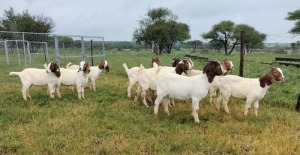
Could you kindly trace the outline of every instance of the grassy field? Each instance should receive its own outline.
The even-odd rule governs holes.
[[[150,67],[151,58],[156,56],[148,52],[124,52],[108,51],[105,56],[110,65],[110,73],[101,75],[97,82],[97,92],[85,90],[85,100],[78,100],[76,92],[67,87],[62,87],[60,91],[62,95],[61,99],[57,98],[51,99],[46,95],[46,87],[31,87],[31,93],[32,99],[26,102],[22,99],[21,90],[21,83],[18,76],[9,76],[9,71],[20,71],[23,66],[15,66],[11,68],[4,68],[0,74],[1,95],[0,106],[0,154],[148,154],[255,154],[300,154],[300,113],[294,110],[300,90],[300,68],[280,66],[285,76],[285,83],[275,83],[269,90],[265,97],[260,103],[258,117],[254,116],[252,108],[248,116],[243,115],[245,100],[231,99],[228,106],[231,113],[217,112],[215,108],[209,104],[208,98],[201,101],[199,115],[201,123],[195,124],[191,115],[191,103],[178,102],[175,107],[170,108],[171,116],[167,116],[160,107],[159,115],[155,117],[153,113],[153,104],[147,109],[141,102],[137,104],[133,103],[133,99],[128,99],[126,93],[128,82],[126,73],[122,66],[124,62],[130,67],[138,66],[142,63],[145,67]],[[246,54],[245,59],[244,77],[258,77],[264,75],[272,65],[262,64],[258,62],[272,62],[276,56],[287,56],[285,55],[261,54]],[[239,69],[239,53],[234,53],[228,57],[223,54],[208,54],[192,53],[188,50],[159,56],[162,65],[169,66],[173,57],[181,57],[187,54],[197,55],[219,60],[231,59],[235,65],[235,69],[232,74],[238,75]],[[194,61],[196,69],[203,69],[206,62]],[[37,68],[43,64],[35,64]]]

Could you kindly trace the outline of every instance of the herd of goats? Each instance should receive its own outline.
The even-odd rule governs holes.
[[[227,72],[234,69],[233,62],[227,59],[222,63],[216,60],[208,61],[203,70],[199,70],[193,69],[194,65],[193,61],[188,57],[173,59],[172,66],[160,66],[160,62],[158,58],[152,58],[152,68],[146,68],[142,65],[130,68],[123,62],[123,66],[128,76],[129,82],[127,94],[130,99],[135,84],[139,84],[133,101],[137,102],[140,94],[144,104],[148,108],[147,100],[151,102],[153,97],[156,97],[154,104],[154,113],[156,116],[160,104],[162,103],[165,112],[169,115],[169,106],[174,106],[176,99],[186,101],[191,99],[192,103],[192,115],[196,123],[199,123],[198,113],[199,109],[199,102],[209,94],[210,98],[210,103],[215,105],[218,110],[220,110],[220,103],[223,103],[225,113],[229,113],[227,105],[230,97],[246,99],[244,114],[247,115],[248,111],[253,103],[254,113],[257,117],[257,111],[259,107],[259,101],[263,98],[273,82],[279,81],[284,82],[284,76],[282,70],[276,67],[272,67],[266,74],[258,78],[245,78],[234,75],[229,75]],[[19,75],[23,86],[22,93],[24,100],[31,97],[29,93],[29,89],[32,85],[41,86],[48,86],[48,94],[52,99],[56,93],[57,97],[61,97],[59,90],[61,85],[72,86],[76,86],[79,99],[84,99],[84,87],[89,80],[91,83],[90,89],[95,91],[96,87],[95,83],[97,79],[102,72],[109,72],[109,66],[106,60],[102,60],[98,66],[90,66],[86,61],[81,61],[79,65],[71,65],[70,63],[64,68],[60,68],[58,64],[53,62],[43,65],[45,69],[27,68],[20,72],[10,72],[10,75]],[[221,92],[217,98],[217,91]]]

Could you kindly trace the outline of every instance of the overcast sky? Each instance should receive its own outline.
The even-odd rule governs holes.
[[[53,33],[57,34],[78,35],[88,35],[104,37],[106,41],[131,41],[134,30],[139,27],[138,21],[144,18],[149,9],[161,7],[166,7],[179,17],[178,21],[188,24],[190,27],[191,40],[202,40],[201,34],[210,31],[213,25],[217,24],[223,20],[230,20],[237,24],[246,24],[253,27],[260,32],[268,35],[268,42],[290,42],[296,40],[300,40],[299,36],[293,37],[287,32],[294,26],[294,22],[285,20],[287,13],[295,10],[300,9],[300,0],[208,0],[104,0],[14,0],[0,0],[0,17],[3,17],[4,11],[9,9],[9,7],[13,7],[16,13],[21,13],[27,9],[31,15],[43,15],[52,18],[55,24]]]

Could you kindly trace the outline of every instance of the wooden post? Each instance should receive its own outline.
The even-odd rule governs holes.
[[[240,65],[239,76],[243,77],[243,73],[244,59],[244,48],[245,50],[244,45],[244,31],[241,31],[240,36]]]
[[[93,41],[91,39],[90,43],[91,49],[91,64],[92,62],[91,66],[94,66],[93,61],[93,57],[94,59],[93,54]]]
[[[299,92],[297,104],[296,106],[296,110],[300,112],[300,94]]]

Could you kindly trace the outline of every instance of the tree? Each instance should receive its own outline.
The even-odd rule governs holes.
[[[0,19],[0,30],[3,31],[13,31],[26,32],[45,33],[49,33],[53,30],[54,24],[51,18],[43,16],[44,15],[34,16],[30,15],[28,11],[27,10],[25,11],[21,14],[16,14],[13,8],[9,8],[9,10],[5,10],[3,15],[4,17]],[[43,35],[25,35],[25,40],[28,41],[34,41],[45,42],[47,41],[49,36],[47,34]],[[22,39],[24,38],[20,38],[14,34],[5,33],[0,36],[0,39],[7,39],[11,40],[16,39]],[[33,44],[30,49],[30,51],[34,53],[35,52],[40,48],[40,44]]]
[[[241,31],[245,31],[245,37],[244,39],[246,48],[249,53],[252,49],[256,47],[261,46],[263,41],[266,39],[266,35],[257,31],[252,27],[249,26],[245,24],[236,25],[231,21],[223,21],[213,26],[211,31],[210,31],[201,35],[205,39],[210,39],[210,43],[216,47],[216,49],[220,49],[220,42],[222,45],[223,48],[224,46],[225,54],[227,55],[231,54],[234,49],[236,45],[240,44],[240,33]],[[229,53],[228,50],[230,47],[231,46]]]
[[[193,41],[188,41],[187,44],[194,49],[192,50],[194,51],[198,48],[202,46],[203,42],[202,44],[202,41],[198,40],[191,40]]]
[[[223,46],[223,44],[221,42],[213,40],[212,40],[208,43],[208,47],[211,48],[213,48],[215,51],[220,52],[220,51]]]
[[[147,17],[139,21],[140,27],[134,31],[133,36],[133,41],[134,41],[138,44],[145,44],[149,46],[153,46],[154,44],[154,51],[156,54],[160,54],[164,50],[169,53],[171,53],[172,48],[175,44],[176,42],[180,41],[184,41],[190,38],[190,32],[188,24],[177,22],[178,17],[172,13],[172,11],[166,8],[156,8],[158,9],[153,9],[148,11],[146,15]]]
[[[252,48],[257,48],[262,45],[260,44],[266,39],[266,35],[262,33],[260,33],[254,29],[255,28],[249,26],[245,24],[239,24],[241,25],[236,25],[234,33],[234,38],[239,41],[240,39],[240,32],[243,31],[244,31],[244,41],[247,54],[248,53],[252,53],[250,52],[254,49]]]
[[[44,15],[34,16],[30,15],[28,11],[27,10],[25,11],[21,14],[16,14],[13,8],[8,9],[10,10],[5,10],[4,12],[4,16],[0,21],[0,29],[4,31],[14,31],[25,32],[46,33],[50,33],[54,27],[54,24],[51,18],[43,16]],[[36,36],[33,37],[27,36],[26,40],[31,41],[43,41],[47,39],[43,37],[43,36],[39,38]],[[1,39],[12,39],[11,36],[1,36]]]
[[[299,49],[300,47],[300,41],[298,41],[290,44],[293,50]]]
[[[213,26],[211,31],[210,31],[201,35],[205,39],[210,39],[219,42],[221,42],[223,45],[225,52],[226,55],[230,54],[232,52],[233,48],[231,49],[230,53],[228,53],[228,49],[230,44],[233,44],[234,46],[237,44],[237,40],[235,40],[233,36],[235,25],[232,21],[227,20],[225,21],[221,21],[220,23]]]
[[[295,21],[295,25],[294,26],[289,32],[289,33],[296,34],[300,34],[300,9],[290,12],[288,12],[288,16],[285,18],[286,20]]]
[[[60,46],[64,49],[66,49],[73,46],[74,44],[74,40],[72,38],[68,37],[59,37],[59,40],[58,41]]]

